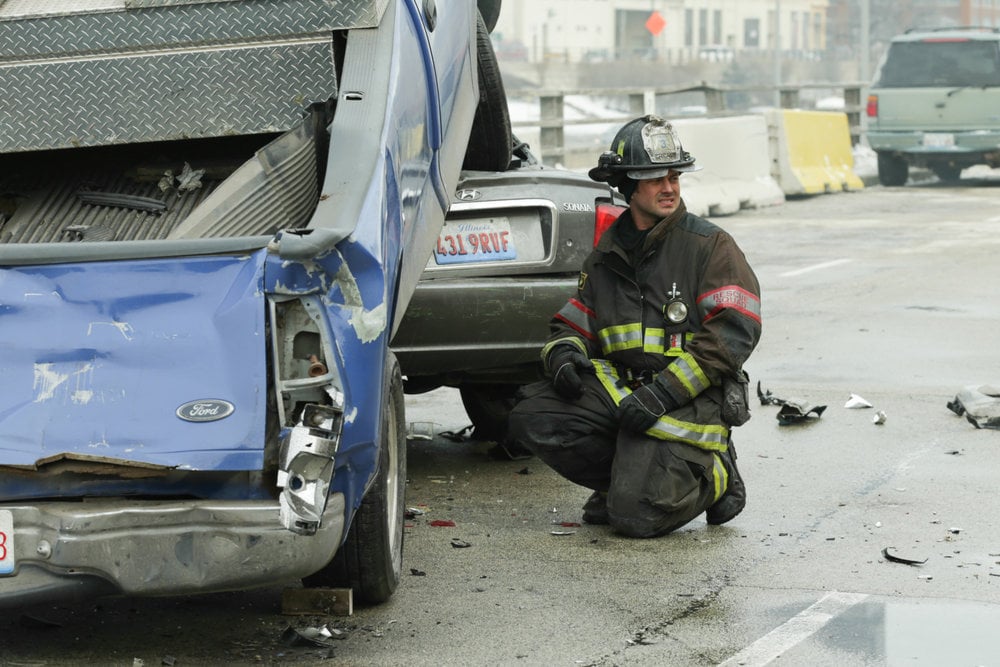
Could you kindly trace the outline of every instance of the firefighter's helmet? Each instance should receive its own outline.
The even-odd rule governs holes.
[[[610,151],[603,153],[599,158],[597,166],[589,171],[589,175],[593,180],[607,182],[617,187],[625,177],[638,180],[661,178],[671,171],[688,172],[699,170],[692,155],[683,150],[678,134],[670,122],[656,115],[647,115],[628,122],[618,131],[613,140]]]

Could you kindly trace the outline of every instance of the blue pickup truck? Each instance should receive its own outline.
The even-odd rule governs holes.
[[[0,378],[0,605],[8,607],[72,597],[184,594],[247,588],[303,579],[309,584],[349,586],[361,602],[382,602],[393,593],[401,575],[405,426],[400,368],[388,345],[431,253],[463,167],[502,169],[510,159],[510,129],[501,85],[480,83],[497,71],[488,33],[500,4],[423,0],[201,0],[79,0],[72,2],[0,3]]]

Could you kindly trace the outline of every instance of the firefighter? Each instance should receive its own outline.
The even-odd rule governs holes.
[[[698,170],[693,156],[684,151],[674,126],[660,117],[649,115],[625,123],[589,175],[616,188],[630,205],[605,232],[581,269],[577,292],[550,321],[550,336],[541,353],[548,379],[524,387],[508,422],[512,438],[568,479],[594,491],[583,507],[583,521],[607,525],[627,536],[652,537],[672,532],[705,512],[708,524],[723,524],[743,511],[747,494],[737,466],[730,430],[748,420],[747,376],[743,369],[761,334],[760,288],[754,272],[732,236],[714,224],[687,211],[680,193],[681,174]]]

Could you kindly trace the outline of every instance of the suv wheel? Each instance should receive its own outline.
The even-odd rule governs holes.
[[[396,356],[389,351],[386,364],[381,422],[381,437],[377,475],[354,516],[345,542],[325,568],[303,580],[305,585],[311,587],[351,587],[358,602],[376,605],[389,599],[400,582],[402,565],[404,497],[406,473],[406,430],[401,372]]]
[[[879,152],[877,156],[878,175],[880,184],[884,186],[901,186],[906,183],[908,176],[908,165],[905,159],[888,153]]]
[[[949,164],[940,164],[936,165],[932,165],[931,170],[941,181],[948,182],[955,182],[960,180],[962,169],[962,167]]]

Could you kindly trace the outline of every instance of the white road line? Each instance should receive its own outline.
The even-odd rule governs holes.
[[[803,268],[790,271],[780,274],[781,277],[789,277],[796,276],[817,270],[821,270],[850,262],[854,260],[847,258],[841,258],[843,259],[834,260],[809,266]]]
[[[785,652],[810,636],[842,612],[867,598],[866,594],[841,593],[834,591],[828,593],[815,603],[725,661],[718,667],[763,667],[779,657]]]

